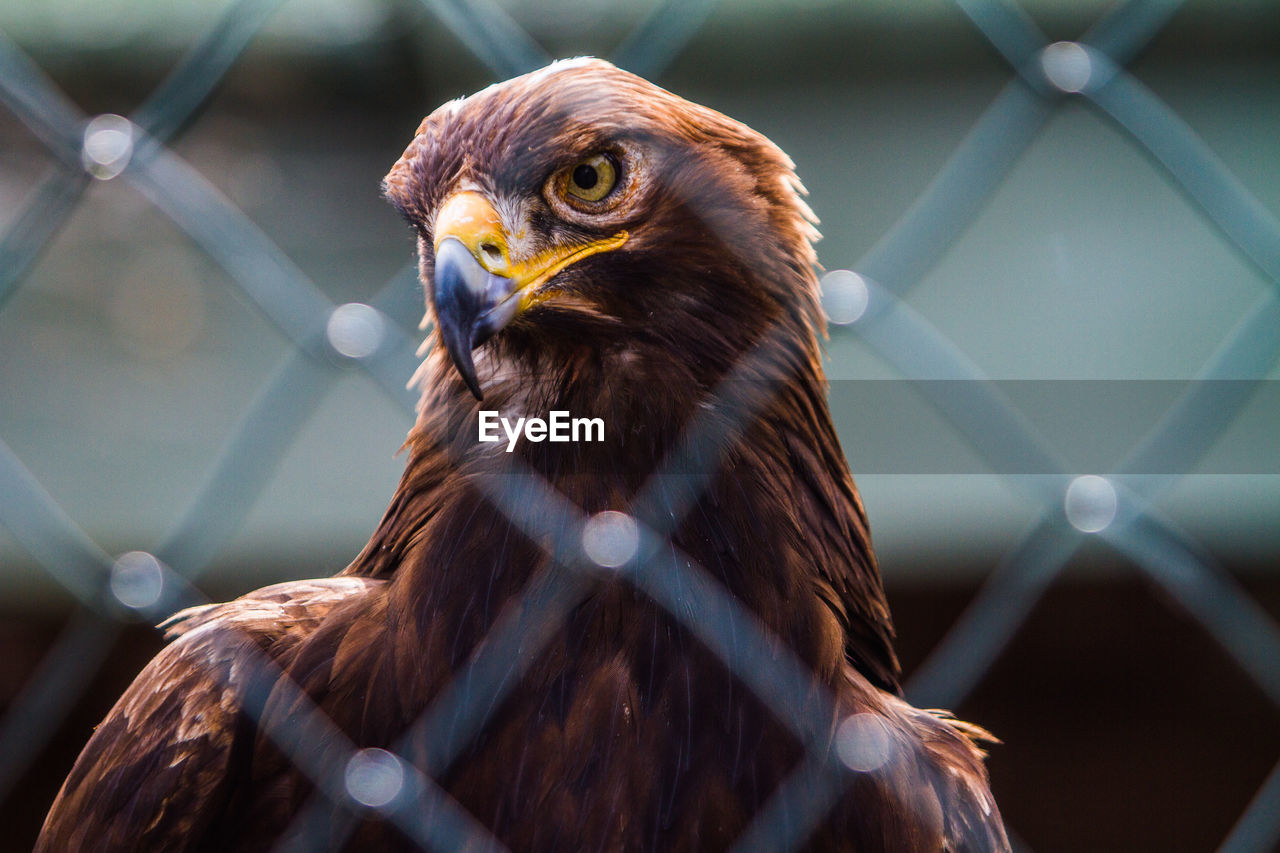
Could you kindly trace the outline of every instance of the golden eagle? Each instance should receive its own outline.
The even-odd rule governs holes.
[[[512,523],[482,484],[500,482],[517,460],[587,514],[630,510],[640,493],[653,497],[644,522],[670,524],[670,546],[704,569],[796,654],[835,700],[828,741],[843,719],[869,721],[878,759],[845,775],[843,792],[801,842],[806,849],[847,851],[1006,850],[1008,845],[982,762],[981,729],[903,701],[891,622],[861,503],[828,415],[818,339],[824,330],[815,271],[815,221],[787,155],[752,129],[596,59],[565,60],[444,105],[426,118],[383,187],[415,232],[434,330],[416,382],[422,396],[403,477],[379,527],[355,561],[335,578],[282,584],[184,612],[167,623],[172,642],[143,671],[92,736],[51,808],[37,850],[269,850],[317,796],[314,783],[266,733],[298,724],[305,705],[321,710],[349,745],[391,750],[483,645],[496,619],[522,606],[521,591],[552,563],[553,544]],[[681,622],[620,576],[594,576],[506,697],[435,782],[478,823],[515,851],[715,851],[730,847],[807,754],[792,732]],[[562,412],[603,421],[603,440],[487,442],[477,438],[481,410],[515,420]],[[353,850],[415,849],[395,825],[369,809],[344,840]],[[710,423],[703,471],[667,471],[694,425]],[[303,743],[320,767],[346,760],[337,743]],[[734,424],[720,391],[738,387],[746,422]],[[677,512],[682,478],[704,485]],[[256,714],[245,713],[252,691],[266,697]],[[405,757],[432,773],[429,760],[409,748]]]

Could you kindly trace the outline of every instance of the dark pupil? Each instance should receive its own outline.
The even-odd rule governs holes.
[[[586,164],[580,164],[574,170],[572,176],[575,185],[582,189],[591,189],[598,183],[598,175],[595,168]]]

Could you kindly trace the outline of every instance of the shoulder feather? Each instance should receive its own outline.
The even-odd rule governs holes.
[[[286,583],[260,589],[233,601],[190,608],[174,615],[161,626],[172,641],[147,665],[96,729],[54,801],[36,847],[37,853],[60,851],[186,850],[195,848],[226,806],[235,777],[244,772],[252,728],[241,712],[241,698],[260,661],[278,659],[316,629],[335,605],[361,596],[384,585],[382,581],[347,577]]]

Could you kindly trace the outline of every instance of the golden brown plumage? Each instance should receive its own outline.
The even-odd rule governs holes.
[[[901,699],[891,625],[862,506],[832,428],[821,367],[813,221],[788,158],[762,135],[598,60],[573,60],[495,86],[432,112],[385,181],[386,194],[418,233],[422,276],[438,327],[416,382],[423,392],[404,477],[378,529],[357,559],[337,578],[280,585],[175,618],[176,639],[139,677],[91,739],[50,812],[39,849],[266,850],[313,794],[309,781],[238,711],[253,655],[266,655],[358,746],[391,747],[480,646],[490,627],[551,558],[488,501],[476,483],[504,473],[513,458],[538,473],[582,511],[630,510],[655,528],[674,521],[673,541],[791,646],[835,697],[840,720],[857,713],[886,747],[877,765],[853,774],[830,816],[808,840],[813,850],[1005,850],[1007,845],[975,740],[985,733],[939,713],[916,710]],[[729,847],[803,755],[799,743],[727,668],[672,617],[623,580],[598,578],[485,727],[437,779],[452,796],[513,850],[721,850]],[[693,423],[731,426],[728,404],[710,392],[743,363],[732,395],[753,402],[747,422],[693,462],[713,474],[688,512],[677,515],[679,477],[662,489],[650,482]],[[475,440],[481,408],[515,418],[559,410],[604,420],[605,442],[483,445]],[[370,817],[351,839],[352,849],[413,849],[397,830]],[[267,728],[300,711],[298,696],[268,683]]]

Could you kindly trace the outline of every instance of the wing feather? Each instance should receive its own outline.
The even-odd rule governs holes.
[[[71,851],[180,851],[196,849],[226,806],[236,782],[246,777],[252,740],[252,725],[241,712],[240,697],[263,654],[278,662],[320,625],[335,605],[384,586],[382,581],[344,577],[274,585],[229,602],[190,608],[167,620],[162,627],[173,641],[147,665],[93,733],[54,802],[35,848],[37,853]]]

